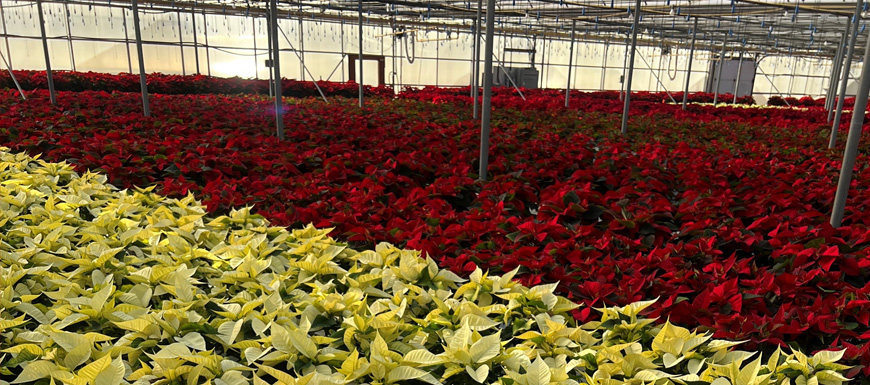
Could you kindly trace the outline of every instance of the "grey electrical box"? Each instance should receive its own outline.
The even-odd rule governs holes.
[[[500,66],[493,69],[493,86],[502,87],[513,87],[514,83],[519,87],[530,89],[537,89],[539,80],[539,71],[535,68],[503,67]]]
[[[738,76],[740,78],[738,91],[736,96],[741,97],[753,94],[754,83],[756,72],[756,62],[748,58],[744,58],[741,64],[739,59],[731,59],[723,60],[721,75],[722,79],[719,85],[719,94],[734,94]],[[708,72],[707,83],[705,89],[706,92],[710,93],[714,92],[718,80],[719,72],[718,68],[719,64],[719,60],[713,60],[710,64]],[[740,72],[738,75],[738,68]]]

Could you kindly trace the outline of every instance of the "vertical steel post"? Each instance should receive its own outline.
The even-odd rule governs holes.
[[[132,57],[130,49],[128,29],[127,25],[127,21],[126,8],[122,8],[123,21],[123,25],[125,37],[125,46],[127,55],[128,67],[128,73],[132,74]]]
[[[572,69],[574,53],[575,34],[576,24],[576,20],[572,20],[571,38],[569,52],[569,61],[567,71],[567,78],[565,94],[565,107],[568,108],[569,104]]]
[[[71,30],[70,12],[69,11],[68,3],[64,2],[64,8],[66,15],[67,25],[66,23],[67,31],[68,45],[69,49],[71,64],[72,71],[76,72],[75,58]]]
[[[6,55],[8,62],[9,67],[11,68],[12,64],[11,50],[9,44],[9,40],[8,33],[5,20],[5,15],[3,10],[2,1],[0,1],[0,24],[2,24],[4,38],[6,46]]]
[[[436,88],[439,87],[440,67],[440,43],[437,30],[436,29],[435,36],[436,51],[435,66],[435,84]]]
[[[478,5],[476,17],[474,34],[473,63],[473,77],[471,94],[473,106],[473,119],[477,120],[479,117],[479,110],[480,74],[480,57],[481,23],[482,11],[483,5],[482,0],[478,0]]]
[[[691,45],[686,74],[686,82],[682,102],[682,110],[686,110],[690,84],[693,59],[696,43],[696,38],[698,19],[696,16],[693,23],[692,38]]]
[[[741,50],[739,54],[739,58],[737,74],[736,77],[732,104],[736,104],[737,103],[740,80],[743,62],[743,56],[744,54],[742,50]]]
[[[623,71],[620,80],[619,101],[624,101],[625,79],[628,56],[628,40],[626,40],[626,49],[623,62],[623,68],[622,66]]]
[[[358,30],[359,56],[358,60],[359,66],[359,75],[358,79],[359,91],[359,107],[362,108],[364,107],[364,100],[363,63],[364,52],[363,47],[363,11],[362,0],[358,0]]]
[[[208,76],[211,76],[210,57],[209,47],[208,32],[207,17],[204,9],[202,12],[203,17],[204,43],[207,71]],[[277,41],[277,36],[276,39]]]
[[[257,37],[256,28],[258,19],[252,15],[252,24],[253,46],[254,51],[255,71],[255,79],[259,80],[259,69],[258,56],[257,41]]]
[[[48,44],[45,29],[45,25],[42,7],[42,0],[37,0],[37,6],[38,18],[41,34],[47,79],[49,89],[50,103],[55,106],[57,103],[51,67]]]
[[[150,105],[148,94],[147,83],[144,60],[140,24],[138,9],[138,0],[132,0],[132,9],[137,52],[140,77],[140,85],[142,96],[143,110],[144,116],[148,117],[151,116]]]
[[[489,157],[489,146],[490,128],[492,108],[491,104],[493,77],[493,57],[494,35],[495,0],[487,0],[486,15],[486,33],[484,55],[484,72],[483,99],[481,126],[481,140],[480,153],[479,176],[480,180],[486,181],[488,177],[487,173]]]
[[[602,56],[601,72],[601,76],[599,88],[600,91],[604,90],[605,86],[606,73],[607,67],[607,62],[609,45],[609,41],[605,40],[604,47],[604,52]]]
[[[181,20],[180,11],[177,11],[178,31],[179,38],[180,50],[182,69],[182,74],[186,76],[186,67],[184,51],[184,42],[183,38]]]
[[[270,25],[271,43],[270,50],[273,52],[272,59],[274,78],[274,102],[276,122],[276,134],[279,139],[284,139],[283,105],[282,96],[282,80],[280,72],[280,46],[278,36],[278,8],[276,0],[270,0]]]
[[[198,76],[201,72],[200,70],[199,47],[197,34],[196,21],[196,13],[192,8],[191,13],[191,21],[192,31],[194,46],[194,51],[196,67],[196,73]]]
[[[863,0],[856,0],[856,8],[854,16],[854,22],[852,26],[852,33],[845,56],[839,95],[837,102],[837,107],[832,124],[831,133],[828,149],[836,147],[837,133],[840,126],[843,106],[851,68],[851,64],[858,35],[860,29],[861,13],[863,9]]]
[[[839,82],[840,70],[842,66],[843,51],[849,31],[849,24],[847,24],[847,30],[843,32],[842,36],[832,61],[831,74],[829,79],[826,97],[825,109],[829,111],[833,108],[834,92],[836,86]],[[828,122],[830,122],[832,116],[829,112],[828,117]],[[851,19],[849,19],[849,23],[851,23]]]
[[[305,51],[304,46],[304,29],[302,12],[300,12],[299,21],[299,42],[300,46],[299,53],[301,65],[301,77],[302,81],[306,81],[304,54]],[[313,76],[311,80],[314,80]]]
[[[722,48],[719,59],[719,64],[718,64],[716,81],[714,93],[714,102],[713,100],[714,107],[718,103],[718,99],[723,71],[725,51],[726,51],[727,35],[723,41]]]
[[[621,131],[622,135],[626,135],[629,115],[631,87],[634,65],[635,54],[637,41],[637,37],[639,26],[641,0],[636,0],[634,19],[632,25],[632,34],[628,66],[628,72],[626,80],[623,112],[621,126]]]
[[[271,11],[267,4],[267,19],[266,17],[267,25],[267,58],[271,64],[268,68],[269,68],[269,97],[272,98],[274,97],[275,86],[274,77],[274,68],[273,70],[274,63],[273,59],[274,55],[273,52],[271,22]]]
[[[844,214],[846,201],[848,194],[854,168],[868,100],[868,93],[870,93],[870,51],[870,40],[868,40],[865,49],[863,66],[859,84],[859,90],[856,97],[843,160],[832,212],[830,224],[834,227],[841,227]]]

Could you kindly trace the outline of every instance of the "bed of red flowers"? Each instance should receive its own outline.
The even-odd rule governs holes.
[[[166,94],[269,94],[269,81],[237,78],[219,78],[200,75],[171,75],[155,73],[147,76],[147,84],[151,93]],[[140,92],[140,79],[138,74],[123,73],[116,75],[102,73],[55,71],[53,77],[56,89],[62,91],[73,91]],[[317,83],[283,79],[282,84],[283,95],[289,97],[319,97],[318,85],[326,96],[357,97],[359,84],[322,81]],[[13,72],[24,90],[47,89],[48,85],[45,71],[22,70]],[[407,95],[436,93],[445,96],[470,95],[470,87],[443,88],[427,87],[420,89],[406,87],[402,93]],[[670,102],[672,97],[678,102],[682,101],[683,92],[679,92],[669,95],[665,92],[639,92],[632,95],[633,101]],[[572,97],[612,100],[620,100],[619,91],[582,92],[572,90]],[[521,89],[522,97],[533,98],[560,98],[564,91],[548,89]],[[689,93],[687,100],[692,103],[713,103],[714,93]],[[384,96],[391,96],[395,93],[391,87],[377,87],[365,86],[367,95]],[[15,88],[14,79],[6,72],[0,72],[0,88]],[[515,88],[494,88],[494,96],[520,96]],[[755,104],[752,96],[745,96],[737,99],[738,104]],[[720,94],[720,103],[732,103],[733,94]],[[770,105],[786,105],[783,103]]]
[[[201,75],[171,75],[156,73],[147,75],[147,84],[150,93],[165,94],[269,94],[269,80],[260,80],[235,78],[220,78]],[[55,71],[52,76],[56,89],[60,91],[73,91],[140,92],[140,78],[138,74],[123,73],[116,75],[102,73]],[[318,85],[327,97],[334,96],[355,97],[358,93],[358,83],[320,82],[316,83],[282,79],[282,95],[290,97],[321,97],[317,87]],[[48,85],[45,71],[36,71],[22,70],[13,72],[18,82],[24,90],[47,89]],[[394,94],[391,87],[377,87],[365,86],[367,94],[385,96]],[[0,74],[0,88],[16,89],[13,78],[5,71]]]
[[[515,96],[525,100],[544,97],[552,99],[564,98],[565,89],[523,89],[519,91],[511,87],[493,88],[494,97]],[[452,88],[439,88],[430,86],[417,89],[413,88],[407,88],[403,90],[402,95],[412,97],[417,94],[449,96],[465,96],[470,94],[470,87]],[[669,94],[665,92],[650,92],[645,91],[632,93],[631,100],[658,103],[682,103],[683,92],[677,92]],[[619,91],[594,91],[590,92],[571,90],[571,98],[609,100],[621,100]],[[687,103],[713,103],[715,93],[693,92],[688,94]],[[719,95],[718,103],[730,104],[734,101],[733,94],[726,93]],[[751,105],[756,103],[751,95],[737,98],[737,104]]]
[[[596,316],[588,307],[660,297],[653,314],[684,325],[708,327],[719,337],[770,343],[794,341],[807,351],[840,346],[870,375],[870,217],[864,215],[870,202],[867,155],[860,155],[844,227],[835,230],[827,223],[839,167],[840,151],[827,151],[826,115],[820,110],[764,109],[692,105],[684,112],[678,106],[637,99],[627,138],[618,135],[620,101],[579,93],[566,110],[560,97],[541,92],[522,99],[507,92],[495,95],[490,182],[477,181],[478,129],[463,93],[430,89],[388,98],[372,97],[366,109],[355,108],[355,100],[287,99],[287,139],[281,142],[272,136],[272,105],[266,96],[154,95],[151,118],[142,118],[138,93],[60,92],[57,107],[49,105],[46,91],[36,89],[25,102],[13,90],[0,90],[0,145],[106,172],[114,184],[125,187],[155,184],[167,194],[195,193],[215,212],[247,204],[280,225],[334,227],[336,236],[354,243],[391,242],[423,250],[454,271],[467,273],[477,266],[501,271],[520,267],[524,283],[560,282],[560,292],[586,304],[574,314],[585,321]]]

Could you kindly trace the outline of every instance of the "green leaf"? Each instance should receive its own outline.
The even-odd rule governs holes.
[[[59,369],[54,363],[48,361],[44,361],[34,361],[27,364],[19,375],[11,384],[15,384],[33,382],[50,376],[52,372]]]
[[[818,365],[828,364],[836,362],[842,359],[846,350],[833,351],[827,350],[825,351],[821,351],[815,354],[810,360],[810,365],[814,367]]]
[[[69,351],[64,359],[64,365],[68,368],[75,368],[82,364],[86,361],[91,358],[92,349],[89,343],[87,344],[80,344],[70,351]]]
[[[84,367],[78,372],[78,376],[83,378],[90,382],[94,382],[99,374],[106,370],[110,368],[112,362],[110,355],[106,355],[101,358],[89,364]]]
[[[409,352],[403,357],[403,362],[415,364],[419,366],[427,366],[436,365],[444,361],[434,354],[424,349],[417,349]]]
[[[318,347],[310,338],[308,334],[297,330],[289,330],[288,335],[291,343],[297,350],[313,361],[316,357],[318,352]]]
[[[470,366],[466,366],[466,370],[470,377],[474,380],[479,383],[484,383],[489,373],[489,366],[485,364],[475,370]]]
[[[240,332],[244,322],[245,321],[228,321],[221,324],[218,328],[218,336],[226,345],[230,345],[234,344],[237,337]]]
[[[96,377],[93,385],[120,385],[124,381],[125,367],[120,357],[116,358],[118,359],[112,360],[108,368],[100,372]]]
[[[412,367],[406,366],[401,366],[389,371],[386,377],[387,383],[395,383],[401,381],[415,380],[424,376],[429,373],[422,370]]]
[[[526,377],[528,385],[549,385],[551,377],[551,372],[549,367],[543,359],[539,355],[536,359],[527,369]]]
[[[296,384],[295,378],[287,373],[272,367],[259,364],[256,364],[258,368],[259,368],[263,371],[269,375],[282,382],[286,384]]]
[[[501,340],[499,334],[494,334],[482,338],[473,344],[469,350],[469,354],[473,362],[480,363],[486,362],[497,356],[501,350]]]
[[[180,338],[176,337],[175,340],[183,344],[192,349],[202,351],[206,351],[206,342],[204,338],[199,333],[195,332],[191,332],[186,334]]]

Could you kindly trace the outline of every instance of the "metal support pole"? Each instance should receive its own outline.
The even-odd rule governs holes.
[[[271,12],[267,5],[267,48],[267,59],[272,63],[269,67],[269,97],[272,98],[274,97],[276,88],[274,80],[274,74],[273,65],[274,67],[273,57],[274,57],[272,48],[273,46],[272,40],[271,19]]]
[[[75,58],[71,30],[71,23],[70,19],[71,19],[69,10],[68,3],[64,2],[64,7],[66,15],[67,25],[66,23],[67,30],[68,46],[69,48],[70,60],[72,71],[76,72]]]
[[[606,77],[608,52],[609,46],[609,42],[605,40],[604,48],[604,52],[602,56],[601,73],[601,77],[600,81],[599,90],[604,90],[605,86],[605,81]]]
[[[693,22],[691,46],[689,55],[686,76],[686,82],[682,102],[682,110],[686,110],[690,84],[692,67],[694,54],[696,43],[696,38],[698,19],[699,18],[695,17]]]
[[[270,0],[271,10],[270,15],[270,25],[271,43],[270,50],[273,52],[272,59],[275,86],[274,93],[275,95],[274,102],[276,122],[276,134],[279,139],[284,139],[283,105],[282,98],[282,80],[280,72],[280,46],[278,36],[278,13],[277,0]]]
[[[10,61],[8,61],[0,50],[0,58],[2,58],[3,62],[7,69],[15,85],[18,90],[20,95],[23,100],[26,100],[26,96],[22,88],[13,72]]]
[[[435,88],[439,87],[440,67],[440,43],[438,39],[438,33],[436,29],[435,36],[436,53],[435,62]]]
[[[486,36],[484,54],[484,75],[483,100],[481,126],[481,140],[480,153],[479,176],[480,180],[486,181],[488,177],[487,173],[489,157],[489,147],[490,125],[492,109],[491,102],[492,95],[493,73],[492,69],[493,61],[494,30],[495,8],[495,0],[487,0],[486,15]]]
[[[791,107],[790,103],[788,102],[783,94],[776,86],[770,78],[764,71],[757,61],[755,66],[756,70],[760,71],[765,78],[771,85],[772,88],[776,91],[786,104],[789,107]]]
[[[523,101],[527,100],[523,93],[516,82],[506,69],[505,63],[499,60],[497,56],[493,55],[493,58],[498,65],[501,70],[522,99]]]
[[[279,31],[284,37],[291,49],[296,55],[300,61],[301,65],[303,71],[308,73],[311,78],[314,85],[318,92],[321,96],[324,102],[328,103],[328,99],[326,98],[325,94],[321,88],[318,84],[313,75],[305,64],[300,54],[300,50],[296,50],[291,43],[289,38],[285,32],[278,26]]]
[[[144,116],[148,117],[151,116],[150,105],[149,101],[146,76],[143,51],[139,16],[138,11],[138,0],[132,0],[132,7],[134,27],[134,32],[136,40],[136,44],[140,77],[140,84],[142,96],[143,108]]]
[[[397,83],[397,51],[397,47],[399,39],[396,34],[395,24],[392,24],[392,32],[393,32],[391,36],[392,40],[391,51],[391,67],[390,85],[394,92],[394,94],[397,93],[396,83]],[[344,59],[344,55],[342,55],[342,62]]]
[[[192,32],[194,44],[194,51],[196,67],[196,73],[198,76],[201,72],[200,70],[199,47],[197,34],[196,23],[196,13],[192,11],[191,16]]]
[[[358,80],[359,90],[359,107],[362,108],[364,107],[364,96],[363,59],[364,55],[363,44],[363,13],[362,0],[358,0],[358,29],[359,57],[358,61],[359,65],[359,76]]]
[[[340,20],[340,49],[343,61],[346,56],[346,55],[344,51],[345,47],[344,36],[345,36],[344,25],[344,20]],[[342,70],[341,72],[340,70],[341,76],[341,81],[345,83],[345,72],[347,71]],[[395,63],[395,54],[394,56],[394,65]]]
[[[836,147],[837,133],[840,126],[843,106],[851,68],[851,64],[858,35],[860,28],[861,15],[863,8],[863,0],[856,0],[856,8],[854,16],[854,22],[852,26],[852,32],[847,49],[844,63],[840,88],[836,111],[833,119],[830,139],[828,149]]]
[[[204,9],[202,13],[204,18],[203,23],[204,34],[205,46],[205,52],[207,68],[207,72],[208,76],[212,76],[210,65],[210,54],[209,49],[208,32],[207,17]]]
[[[5,15],[3,10],[2,1],[0,1],[0,24],[2,24],[3,34],[5,42],[6,48],[6,55],[8,62],[9,67],[11,68],[12,64],[11,50],[9,44],[9,38],[7,33],[7,29],[5,19]]]
[[[300,49],[297,53],[299,57],[301,65],[301,77],[302,81],[306,81],[306,70],[304,58],[304,51],[305,53],[304,44],[304,34],[305,28],[304,30],[303,22],[302,13],[300,13],[299,20],[299,39]],[[314,80],[313,74],[311,79]]]
[[[718,103],[718,99],[720,88],[722,75],[723,71],[724,59],[727,41],[727,36],[723,41],[722,49],[720,54],[718,67],[717,70],[717,75],[714,93],[714,102],[713,100],[714,107]]]
[[[569,61],[567,71],[567,79],[565,95],[565,105],[566,109],[569,106],[571,79],[574,51],[575,36],[576,20],[572,20],[571,38],[569,52]]]
[[[737,103],[740,80],[742,68],[743,60],[743,51],[741,50],[739,54],[739,58],[737,74],[736,77],[732,104],[736,104]]]
[[[47,79],[49,89],[50,103],[55,106],[57,103],[51,67],[48,44],[45,28],[45,25],[42,7],[42,0],[36,0],[37,7],[38,19],[41,33],[44,57],[45,62]]]
[[[330,81],[332,76],[337,72],[339,68],[343,66],[346,55],[342,54],[342,57],[339,62],[334,68],[329,75],[326,80],[327,82]],[[314,82],[316,86],[316,84],[318,83]],[[310,76],[310,71],[309,74]]]
[[[180,49],[181,60],[182,68],[182,74],[186,76],[186,67],[184,51],[184,43],[182,31],[181,19],[180,12],[177,12],[178,30]],[[255,52],[256,55],[256,49]]]
[[[258,58],[257,41],[257,37],[256,28],[258,19],[254,16],[252,16],[252,24],[253,46],[254,51],[255,71],[255,79],[259,81],[259,67]]]
[[[628,39],[626,43],[627,48],[626,49],[625,54],[623,58],[623,68],[622,66],[623,71],[620,80],[619,100],[624,101],[625,79],[628,56]]]
[[[128,73],[132,74],[132,56],[130,51],[129,36],[128,32],[127,21],[126,8],[122,8],[123,20],[123,25],[125,37],[125,46],[127,55],[128,67]]]
[[[833,106],[833,99],[835,86],[839,81],[840,70],[842,67],[843,50],[848,34],[849,27],[842,35],[834,57],[832,57],[831,72],[829,79],[826,95],[825,110],[830,111]],[[828,122],[830,122],[831,113],[829,116]],[[849,23],[851,23],[851,19],[849,19]]]
[[[480,59],[481,21],[483,4],[482,0],[478,0],[478,5],[473,36],[474,41],[473,48],[473,77],[471,94],[473,106],[473,117],[476,121],[479,117],[479,108],[480,68]]]
[[[632,25],[632,34],[628,66],[629,66],[626,80],[623,112],[621,126],[621,134],[626,136],[629,114],[630,102],[631,86],[634,66],[634,62],[637,42],[637,37],[639,26],[641,0],[636,0],[634,11],[634,17]]]
[[[844,214],[846,201],[848,194],[854,168],[868,100],[868,93],[870,93],[870,51],[870,40],[868,40],[865,50],[863,66],[859,84],[859,90],[856,97],[843,160],[830,222],[833,227],[841,227]]]
[[[667,89],[660,79],[659,75],[656,71],[652,69],[650,64],[644,58],[643,54],[639,53],[638,52],[638,56],[644,63],[646,65],[657,82],[657,86],[661,86],[668,96],[672,103],[676,104],[676,101],[672,95]]]

